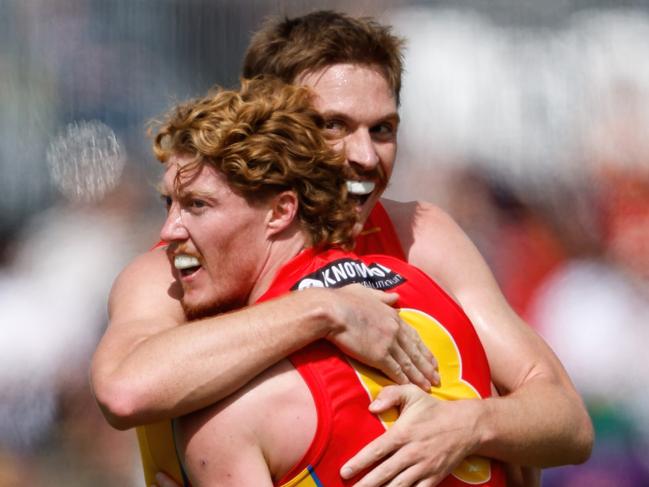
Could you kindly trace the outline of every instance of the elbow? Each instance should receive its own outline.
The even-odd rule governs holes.
[[[577,465],[585,463],[590,457],[594,446],[595,434],[593,424],[586,407],[581,397],[576,392],[570,395],[570,399],[566,404],[566,412],[570,410],[570,414],[566,415],[563,422],[564,426],[562,435],[564,448],[559,449],[562,453],[560,458],[555,458],[555,462],[547,466],[557,466],[570,464]]]
[[[135,391],[133,385],[124,380],[111,380],[107,379],[103,380],[93,377],[92,383],[94,395],[99,407],[108,423],[114,428],[120,430],[126,430],[145,423],[143,419],[144,413],[144,408],[141,402],[142,395]]]
[[[571,402],[570,408],[573,412],[572,423],[572,435],[573,441],[572,454],[569,463],[577,465],[585,463],[590,458],[594,445],[595,436],[594,427],[586,406],[580,395],[575,390]]]
[[[575,436],[575,457],[572,463],[577,464],[583,464],[590,458],[594,444],[595,434],[592,422],[584,406],[582,419],[579,423],[577,434]]]

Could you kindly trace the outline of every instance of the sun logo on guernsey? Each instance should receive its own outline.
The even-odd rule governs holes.
[[[441,388],[432,388],[430,395],[442,400],[451,400],[477,398],[481,397],[478,391],[470,384],[462,379],[462,361],[456,344],[453,338],[443,325],[430,315],[419,310],[405,308],[400,310],[400,317],[418,331],[424,342],[438,360],[440,374],[443,379]],[[491,478],[491,465],[490,460],[477,456],[469,456],[451,473],[454,477],[468,484],[477,485],[488,482]],[[368,393],[371,400],[375,399],[381,389],[393,383],[379,372],[352,359],[348,359]],[[380,414],[380,419],[386,428],[390,427],[398,417],[397,409],[392,409]]]

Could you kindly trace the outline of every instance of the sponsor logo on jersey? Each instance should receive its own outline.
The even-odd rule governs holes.
[[[293,286],[290,290],[300,290],[311,287],[337,288],[354,283],[358,283],[371,288],[382,290],[388,290],[398,286],[406,281],[404,277],[381,264],[377,263],[367,264],[361,261],[346,258],[334,261],[312,273],[304,277]]]

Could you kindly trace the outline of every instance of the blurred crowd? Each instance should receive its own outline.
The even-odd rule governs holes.
[[[543,485],[553,487],[605,486],[634,487],[649,485],[649,364],[643,350],[649,339],[649,59],[649,9],[639,5],[616,9],[603,2],[548,2],[545,7],[523,8],[516,2],[431,2],[385,1],[359,2],[347,12],[378,16],[408,39],[398,162],[387,196],[400,200],[425,199],[448,209],[486,257],[511,305],[552,345],[586,400],[597,434],[593,458],[584,465],[546,470]],[[154,192],[160,169],[150,153],[145,124],[175,101],[203,93],[211,84],[231,85],[237,81],[240,61],[250,34],[267,14],[297,15],[314,8],[343,8],[344,2],[183,0],[5,0],[0,3],[0,403],[0,486],[143,485],[134,434],[114,431],[103,421],[90,393],[87,377],[90,357],[106,323],[106,301],[112,281],[127,261],[154,244],[164,214]],[[546,13],[561,3],[561,15]]]
[[[649,15],[643,10],[615,10],[598,8],[576,12],[553,27],[498,25],[479,14],[446,10],[412,9],[399,12],[391,21],[410,39],[406,69],[398,165],[388,194],[398,198],[418,198],[435,201],[450,211],[487,258],[509,302],[554,348],[586,401],[597,431],[593,458],[583,466],[551,469],[544,474],[544,486],[649,486],[649,392],[649,362],[645,356],[649,335],[649,68],[643,60],[649,55]]]

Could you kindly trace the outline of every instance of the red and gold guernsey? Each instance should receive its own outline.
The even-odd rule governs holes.
[[[452,299],[422,272],[404,262],[404,253],[385,209],[378,203],[357,240],[354,254],[335,250],[317,254],[308,249],[285,265],[260,301],[267,300],[290,291],[310,287],[338,287],[355,282],[381,290],[399,292],[398,306],[403,319],[415,328],[438,360],[443,387],[433,389],[432,396],[446,400],[490,397],[490,373],[485,353],[469,320]],[[368,412],[369,403],[390,381],[379,372],[346,357],[327,342],[319,341],[297,352],[289,358],[311,391],[317,408],[318,426],[315,437],[303,458],[276,484],[285,487],[332,487],[352,484],[357,478],[345,483],[338,474],[342,465],[370,441],[384,432],[398,417],[394,409],[376,417]],[[164,470],[183,486],[190,485],[182,470],[175,450],[171,421],[164,421],[136,428],[147,486],[155,483],[154,473]],[[439,485],[446,487],[473,485],[488,487],[505,486],[502,465],[498,462],[478,457],[469,457]]]
[[[406,257],[392,223],[386,211],[380,202],[377,202],[369,216],[360,235],[356,238],[355,243],[354,252],[358,255],[380,254],[389,255],[400,259],[406,261]]]
[[[336,288],[356,282],[377,289],[399,293],[398,307],[402,318],[416,329],[439,362],[442,385],[430,393],[439,399],[451,400],[489,397],[491,389],[490,371],[484,350],[472,325],[464,313],[448,295],[421,271],[394,257],[382,255],[359,256],[336,249],[318,253],[308,248],[281,269],[270,288],[259,301],[271,299],[287,292],[312,287]],[[392,383],[379,372],[347,357],[326,341],[318,341],[288,357],[311,390],[317,410],[318,424],[316,434],[304,458],[276,484],[283,487],[334,486],[352,485],[358,478],[346,482],[338,475],[342,465],[370,441],[384,432],[398,417],[395,409],[378,416],[368,413],[369,404],[382,388]],[[490,486],[505,486],[505,481],[501,463],[480,457],[469,457],[439,485],[449,487],[473,485]]]

